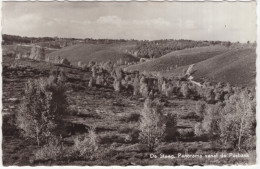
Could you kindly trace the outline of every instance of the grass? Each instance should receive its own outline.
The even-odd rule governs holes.
[[[222,53],[226,52],[228,50],[226,47],[220,46],[209,46],[205,47],[202,47],[187,49],[182,50],[169,53],[157,59],[150,61],[142,63],[135,65],[130,66],[126,69],[129,70],[148,71],[163,71],[167,70],[167,68],[171,67],[175,68],[176,64],[179,68],[181,66],[193,64],[210,58]]]
[[[54,57],[60,56],[68,59],[72,64],[76,65],[80,61],[87,64],[91,61],[100,62],[105,62],[111,60],[109,61],[115,62],[121,59],[124,61],[133,62],[139,61],[139,59],[131,55],[126,53],[126,50],[132,46],[133,45],[125,44],[118,45],[112,44],[80,44],[72,46],[66,47],[49,54],[48,56],[51,58],[56,58]]]
[[[214,82],[228,82],[232,85],[237,86],[255,86],[256,66],[255,67],[256,57],[256,53],[255,48],[245,48],[241,49],[233,49],[229,51],[198,63],[193,68],[195,72],[193,75],[196,80],[200,78],[205,77],[209,79]],[[181,74],[183,69],[188,68],[185,66],[172,71],[165,73],[169,75],[176,74]]]

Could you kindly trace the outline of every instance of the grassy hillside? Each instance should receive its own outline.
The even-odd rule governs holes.
[[[206,60],[200,62],[196,64],[193,69],[195,71],[193,75],[194,78],[197,79],[204,77],[216,82],[228,82],[235,86],[255,86],[256,66],[256,53],[255,48],[245,48],[243,49],[233,49],[229,51]],[[176,69],[176,70],[169,71],[164,75],[178,75],[182,73],[183,69],[187,69],[189,66],[184,66]]]
[[[49,58],[54,58],[60,56],[66,58],[71,61],[72,64],[76,64],[80,61],[84,63],[87,63],[91,61],[100,62],[105,62],[110,60],[110,61],[114,62],[120,59],[124,61],[132,62],[133,61],[138,61],[139,59],[129,54],[125,53],[126,50],[130,47],[134,46],[134,44],[122,43],[124,44],[80,44],[63,48],[54,52],[49,54]]]
[[[150,61],[131,66],[126,69],[130,70],[149,71],[162,71],[167,70],[167,68],[171,67],[175,68],[177,66],[178,67],[195,63],[208,59],[222,53],[227,52],[228,48],[221,46],[209,46],[205,47],[202,47],[187,49],[172,52],[165,55],[160,58]]]

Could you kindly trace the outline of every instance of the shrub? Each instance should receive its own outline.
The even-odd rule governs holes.
[[[58,82],[62,82],[63,83],[67,81],[67,77],[64,71],[62,69],[59,73],[57,78]]]
[[[144,97],[148,97],[149,94],[147,82],[147,79],[143,76],[140,80],[140,91],[139,91],[142,96]]]
[[[34,153],[35,159],[36,160],[58,160],[62,159],[64,155],[65,149],[62,142],[61,143],[58,139],[54,139],[39,149]]]
[[[149,94],[148,89],[148,85],[145,83],[141,83],[140,88],[140,94],[144,97],[148,97]]]
[[[116,92],[120,92],[122,90],[122,86],[121,81],[120,79],[115,79],[113,85],[114,89]]]
[[[199,118],[200,119],[202,120],[206,114],[206,104],[205,103],[197,102],[196,105],[196,114]]]
[[[159,74],[158,77],[158,89],[161,94],[162,92],[162,87],[164,80],[161,74]]]
[[[224,91],[223,93],[222,89],[216,88],[218,89],[214,89],[215,99],[215,101],[218,101],[223,102],[224,100]]]
[[[79,157],[87,158],[92,156],[98,149],[98,139],[94,129],[92,127],[89,131],[89,134],[86,134],[81,137],[81,139],[78,135],[74,140],[74,144],[72,148],[75,153],[78,154]]]
[[[167,97],[171,97],[173,93],[173,87],[170,83],[169,85],[166,89],[165,93]]]
[[[103,85],[104,81],[104,80],[103,76],[98,75],[96,79],[96,84],[99,85]]]
[[[88,87],[93,87],[95,84],[94,78],[92,77],[91,77],[88,84]]]
[[[113,68],[113,65],[111,61],[106,61],[108,62],[104,63],[103,68],[109,72],[112,72]]]
[[[78,67],[82,68],[82,64],[83,65],[81,61],[78,62]]]
[[[93,61],[90,61],[88,65],[89,68],[93,67],[93,66],[97,64]]]
[[[175,114],[167,114],[165,118],[165,140],[168,141],[172,141],[176,139],[177,125],[177,115]]]
[[[166,88],[167,90],[166,81],[163,81],[161,89],[161,92],[164,96],[166,93]]]
[[[95,66],[95,65],[91,67],[92,77],[95,78],[97,74],[97,68]]]
[[[124,117],[124,121],[129,122],[138,122],[140,118],[140,114],[138,113],[130,113],[132,114],[128,114],[130,115],[125,118]]]
[[[143,143],[147,144],[149,151],[153,151],[153,150],[155,146],[163,137],[165,133],[165,125],[163,121],[162,107],[159,102],[152,101],[148,98],[145,102],[144,107],[141,113],[141,117],[140,128],[139,138]]]
[[[184,98],[188,98],[190,94],[190,90],[187,83],[183,83],[181,87],[181,92]]]
[[[215,102],[215,94],[213,89],[211,88],[207,88],[205,94],[205,99],[207,103],[211,103],[210,104]]]
[[[25,87],[25,95],[22,103],[18,112],[16,121],[18,128],[22,130],[22,134],[26,137],[36,139],[39,146],[41,143],[45,143],[54,135],[60,134],[62,130],[62,116],[66,115],[68,104],[66,98],[64,85],[58,82],[54,83],[48,79],[41,78],[36,80],[29,80]]]
[[[115,68],[114,76],[113,74],[114,78],[121,79],[119,80],[124,79],[125,75],[124,71],[120,68],[116,69]]]
[[[137,75],[134,80],[133,86],[134,88],[133,92],[134,90],[133,95],[138,95],[139,93],[140,88],[139,81],[139,79]]]

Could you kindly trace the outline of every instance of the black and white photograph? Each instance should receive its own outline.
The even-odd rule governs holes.
[[[2,87],[2,103],[1,107],[2,115],[2,166],[238,166],[249,166],[256,165],[257,157],[256,145],[257,110],[256,105],[257,11],[257,1],[251,1],[188,1],[149,1],[145,2],[131,1],[59,1],[3,1],[1,13]]]

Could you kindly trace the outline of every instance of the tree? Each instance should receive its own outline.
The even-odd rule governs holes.
[[[170,83],[166,89],[166,95],[167,97],[171,97],[173,93],[173,87]]]
[[[207,89],[206,87],[205,96],[205,100],[209,103],[214,103],[215,101],[215,96],[214,89],[208,87]]]
[[[54,136],[62,133],[62,116],[66,115],[67,111],[68,104],[66,98],[65,91],[65,87],[59,82],[55,82],[49,79],[42,78],[35,80],[29,80],[25,87],[25,95],[22,103],[18,112],[16,121],[18,128],[22,130],[22,134],[26,137],[36,139],[38,146],[42,143],[47,143],[50,138]]]
[[[147,144],[149,151],[153,151],[153,150],[155,146],[159,141],[163,139],[165,132],[165,124],[163,118],[162,107],[159,102],[155,101],[156,100],[152,101],[151,99],[147,98],[144,104],[144,107],[141,113],[141,120],[139,128],[140,128],[139,138],[143,143]]]
[[[88,87],[93,87],[95,84],[94,78],[92,77],[91,77],[88,84]]]
[[[114,88],[116,92],[120,92],[122,88],[121,80],[119,79],[115,79],[113,85]]]
[[[140,81],[137,75],[134,80],[134,81],[133,85],[134,89],[133,95],[138,95],[139,93],[140,88],[139,81]]]
[[[160,73],[158,76],[158,89],[161,94],[162,92],[162,87],[164,80],[162,75]]]
[[[147,79],[143,76],[140,80],[140,94],[144,97],[148,97],[149,94],[147,82]]]
[[[181,87],[181,92],[184,98],[188,98],[190,94],[190,90],[187,83],[183,83]]]
[[[233,143],[234,147],[239,149],[240,150],[242,146],[248,146],[243,144],[249,139],[255,135],[256,116],[255,112],[256,106],[256,101],[254,97],[251,97],[249,92],[245,90],[244,91],[237,93],[231,96],[227,102],[225,108],[224,106],[223,116],[222,120],[220,124],[221,130],[221,138],[224,143],[229,142]]]
[[[199,113],[201,113],[202,121],[196,124],[195,127],[195,134],[199,136],[202,135],[207,135],[212,140],[216,138],[219,138],[221,133],[219,124],[221,120],[221,114],[223,107],[224,106],[220,103],[213,105],[208,105],[205,112],[205,108],[202,104],[202,107],[198,107],[199,109],[202,108],[201,109]]]

